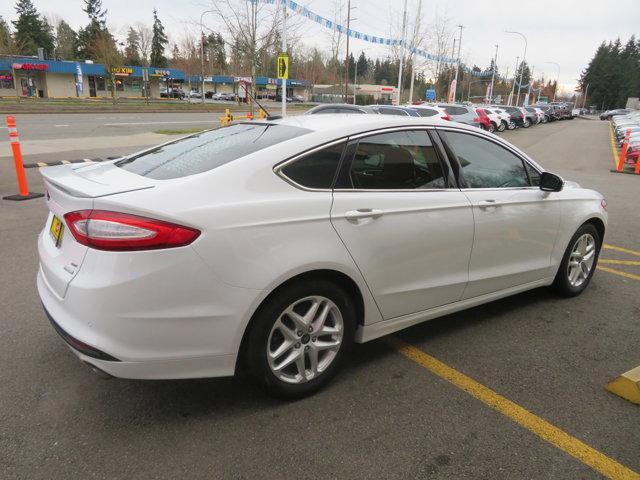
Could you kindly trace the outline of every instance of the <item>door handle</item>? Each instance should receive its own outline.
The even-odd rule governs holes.
[[[356,222],[361,219],[370,218],[376,219],[383,215],[383,210],[377,209],[371,209],[365,208],[367,209],[360,209],[348,211],[344,214],[345,219],[349,221]]]
[[[500,205],[500,203],[496,202],[497,201],[493,199],[489,199],[487,200],[483,200],[478,202],[478,207],[482,209],[493,208],[494,208]]]

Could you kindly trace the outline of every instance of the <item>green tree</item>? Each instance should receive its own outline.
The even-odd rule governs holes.
[[[0,54],[9,55],[15,54],[19,53],[16,50],[15,45],[9,26],[5,20],[0,16]]]
[[[52,54],[54,47],[54,39],[52,34],[50,25],[37,11],[31,0],[18,0],[15,7],[16,12],[18,16],[17,20],[12,22],[15,29],[13,40],[22,54],[27,55],[36,55],[38,48],[43,48],[48,55]]]
[[[78,32],[78,44],[77,49],[79,58],[90,58],[90,52],[96,48],[94,43],[98,41],[102,43],[110,38],[115,49],[115,41],[106,27],[106,17],[107,11],[102,9],[102,0],[84,0],[85,6],[83,10],[89,18],[89,24]]]
[[[369,68],[369,62],[364,52],[365,51],[362,51],[359,56],[357,62],[357,73],[359,77],[364,77],[368,74]]]
[[[226,72],[227,62],[224,38],[218,33],[211,33],[204,39],[205,57],[209,66],[209,73],[221,73]]]
[[[77,58],[77,44],[78,40],[76,32],[71,27],[68,23],[61,19],[56,27],[56,56],[64,60],[73,60]]]
[[[124,51],[124,61],[127,65],[131,65],[138,66],[142,65],[142,60],[140,54],[140,38],[138,32],[133,27],[129,27],[127,36],[126,45]]]
[[[156,67],[167,67],[167,59],[164,54],[168,39],[164,31],[164,27],[158,17],[156,9],[153,9],[153,16],[154,20],[152,29],[153,33],[151,46],[150,65]]]

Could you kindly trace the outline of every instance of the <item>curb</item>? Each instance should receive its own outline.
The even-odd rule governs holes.
[[[24,168],[37,168],[62,165],[80,163],[88,163],[101,162],[106,160],[104,159],[97,158],[95,159],[90,159],[68,160],[64,160],[52,162],[37,162],[26,164],[24,164]],[[115,159],[120,157],[114,157]],[[106,159],[110,160],[111,158]]]
[[[615,379],[605,385],[605,389],[618,396],[635,404],[640,405],[640,366],[624,373]]]

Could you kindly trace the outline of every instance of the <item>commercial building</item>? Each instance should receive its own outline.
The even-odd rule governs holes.
[[[0,97],[16,97],[61,98],[91,98],[110,97],[110,75],[115,75],[116,95],[120,98],[142,98],[146,97],[145,82],[148,78],[149,98],[161,98],[161,93],[166,92],[168,87],[182,86],[187,93],[185,86],[189,79],[182,70],[171,68],[128,66],[116,66],[107,71],[106,66],[87,61],[83,62],[52,60],[42,60],[32,57],[14,57],[0,56]],[[247,81],[247,77],[238,77],[218,75],[205,78],[205,92],[236,92],[241,98],[243,90],[239,88],[239,84]],[[280,81],[269,77],[256,77],[257,94],[265,98],[275,97]],[[306,99],[308,95],[308,85],[304,80],[287,80],[287,96],[299,95]],[[199,76],[191,76],[191,85],[194,90],[200,91],[201,80]]]

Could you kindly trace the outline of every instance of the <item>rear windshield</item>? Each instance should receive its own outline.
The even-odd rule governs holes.
[[[154,179],[172,179],[196,174],[211,170],[227,163],[276,144],[309,133],[310,130],[294,126],[262,123],[264,124],[240,124],[208,131],[179,140],[133,157],[124,159],[115,163],[119,167],[136,174]]]

